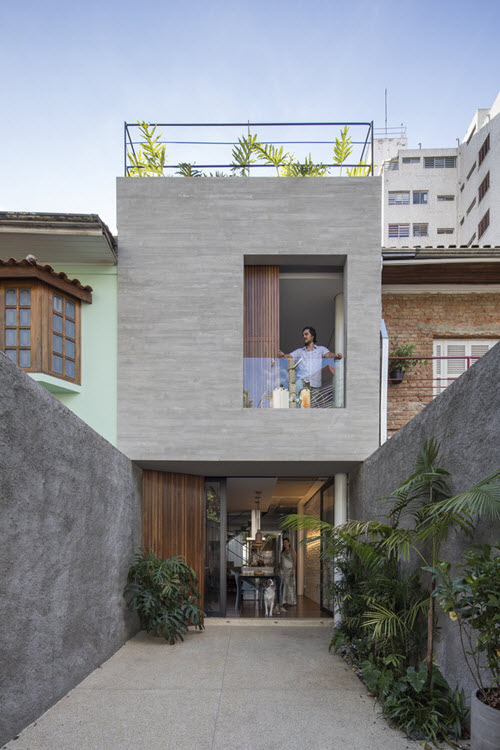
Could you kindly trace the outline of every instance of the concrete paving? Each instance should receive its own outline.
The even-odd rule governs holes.
[[[233,625],[221,621],[208,625],[203,633],[190,633],[184,643],[172,646],[141,632],[6,747],[10,750],[195,750],[369,750],[403,750],[422,747],[390,727],[379,715],[374,700],[341,658],[328,652],[330,626],[288,623],[282,626]]]

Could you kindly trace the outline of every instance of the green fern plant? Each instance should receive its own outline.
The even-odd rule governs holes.
[[[316,164],[312,161],[312,159],[310,152],[303,162],[295,161],[290,162],[283,166],[281,173],[283,176],[302,177],[322,177],[327,175],[328,170],[322,163]]]
[[[353,151],[352,140],[349,134],[348,126],[346,125],[340,132],[340,136],[335,139],[333,151],[333,159],[334,163],[340,165],[340,176],[342,173],[342,165],[348,158]]]
[[[201,596],[197,588],[197,579],[193,569],[187,564],[182,556],[178,556],[163,560],[149,550],[142,550],[135,555],[135,561],[129,570],[127,583],[124,592],[128,607],[138,613],[142,627],[149,633],[166,639],[172,645],[187,633],[189,623],[201,631],[204,627],[203,623],[204,613],[197,602]]]
[[[364,177],[369,176],[371,171],[371,166],[370,168],[365,160],[361,160],[359,164],[352,168],[347,168],[347,175],[350,177]]]
[[[127,156],[131,165],[127,172],[127,176],[132,177],[136,176],[143,177],[147,177],[164,176],[164,168],[166,157],[166,148],[160,141],[162,134],[156,135],[156,125],[149,125],[145,122],[138,121],[140,131],[142,138],[142,150],[128,152]]]

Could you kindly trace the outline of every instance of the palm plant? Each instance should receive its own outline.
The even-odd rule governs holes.
[[[351,154],[353,149],[350,135],[347,124],[340,132],[340,138],[337,137],[334,144],[333,155],[333,159],[334,163],[340,165],[340,175],[342,175],[342,166]]]
[[[159,133],[156,137],[156,125],[149,126],[146,122],[142,122],[138,121],[142,138],[142,151],[139,149],[137,153],[134,151],[128,153],[127,156],[132,166],[127,170],[127,176],[151,177],[152,176],[164,176],[164,168],[166,157],[166,147],[161,142],[162,133]]]
[[[231,169],[233,173],[239,172],[240,176],[250,176],[250,166],[256,162],[256,158],[252,158],[257,152],[257,145],[259,145],[257,134],[253,135],[249,131],[247,136],[238,137],[238,145],[233,146],[232,155],[233,160]]]

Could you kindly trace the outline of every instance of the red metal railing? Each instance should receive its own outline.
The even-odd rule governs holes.
[[[461,355],[457,356],[447,356],[405,357],[404,360],[414,360],[417,367],[420,362],[421,368],[433,370],[433,361],[457,360],[464,363],[462,372],[454,373],[448,373],[444,375],[430,377],[422,375],[415,376],[404,370],[402,378],[390,377],[395,368],[391,368],[391,361],[401,361],[402,357],[389,357],[389,387],[388,398],[390,402],[396,399],[411,401],[422,399],[431,399],[440,393],[475,362],[480,356]]]

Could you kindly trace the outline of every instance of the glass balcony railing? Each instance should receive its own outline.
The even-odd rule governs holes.
[[[313,364],[304,362],[300,359],[282,358],[244,358],[243,403],[244,408],[336,408],[344,406],[344,359],[322,358]]]

